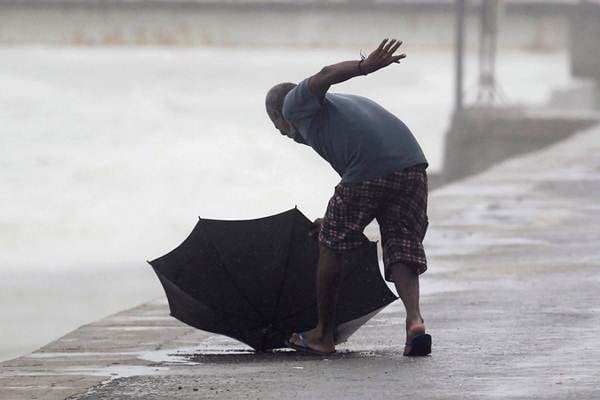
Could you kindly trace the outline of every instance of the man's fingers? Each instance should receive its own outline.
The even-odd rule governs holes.
[[[388,40],[386,37],[380,44],[376,50],[382,50],[384,46]]]
[[[397,42],[395,41],[397,40],[393,39],[391,41],[387,43],[383,49],[383,51],[387,53],[392,46]]]
[[[399,63],[399,60],[406,58],[406,54],[403,53],[397,56],[394,56],[392,59],[394,63]]]
[[[319,233],[321,229],[323,220],[321,218],[317,218],[311,225],[309,231],[309,236],[312,237],[318,236]]]
[[[402,41],[398,41],[389,51],[389,54],[392,55],[393,55],[394,52],[402,45]]]

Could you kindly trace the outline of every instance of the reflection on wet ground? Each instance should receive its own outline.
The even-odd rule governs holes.
[[[289,349],[279,349],[268,352],[260,352],[256,353],[251,351],[231,349],[232,350],[219,350],[214,352],[190,353],[185,354],[179,353],[170,355],[174,357],[180,357],[192,362],[201,364],[206,363],[223,364],[234,363],[232,364],[242,363],[246,364],[270,362],[282,362],[312,360],[330,360],[371,358],[395,358],[403,356],[396,351],[386,350],[387,351],[379,350],[375,351],[371,350],[358,351],[350,350],[339,350],[333,354],[325,356],[320,356],[296,351]]]

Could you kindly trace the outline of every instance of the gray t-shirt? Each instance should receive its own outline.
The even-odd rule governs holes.
[[[286,95],[283,106],[283,116],[303,137],[295,139],[310,146],[333,167],[342,178],[342,183],[349,183],[375,179],[418,164],[427,164],[426,159],[417,141],[408,128],[402,121],[373,101],[364,97],[354,95],[326,93],[323,102],[309,90],[308,77]]]

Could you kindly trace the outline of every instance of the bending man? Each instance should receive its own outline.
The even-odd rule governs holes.
[[[394,55],[401,45],[401,41],[385,39],[368,57],[361,60],[341,62],[324,68],[319,72],[296,85],[291,83],[278,84],[269,91],[266,98],[267,113],[277,129],[284,135],[299,143],[310,146],[333,167],[342,178],[328,204],[325,217],[314,222],[319,232],[320,249],[317,281],[318,325],[310,331],[292,334],[287,343],[297,350],[320,354],[329,354],[335,351],[335,309],[344,255],[367,242],[362,230],[374,219],[378,221],[381,234],[386,280],[394,282],[406,309],[406,342],[403,355],[425,355],[431,352],[431,337],[425,333],[425,327],[419,305],[419,277],[427,268],[422,242],[428,225],[427,212],[427,161],[416,139],[402,121],[373,101],[361,96],[328,93],[330,86],[360,76],[369,74],[400,61],[406,54]]]

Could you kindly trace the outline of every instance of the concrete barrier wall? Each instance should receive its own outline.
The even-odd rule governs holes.
[[[515,108],[483,108],[473,107],[454,114],[446,139],[444,169],[440,180],[445,183],[457,180],[483,171],[500,162],[518,155],[535,151],[567,138],[577,132],[600,122],[599,114],[591,112],[562,112],[558,110],[538,111]]]

